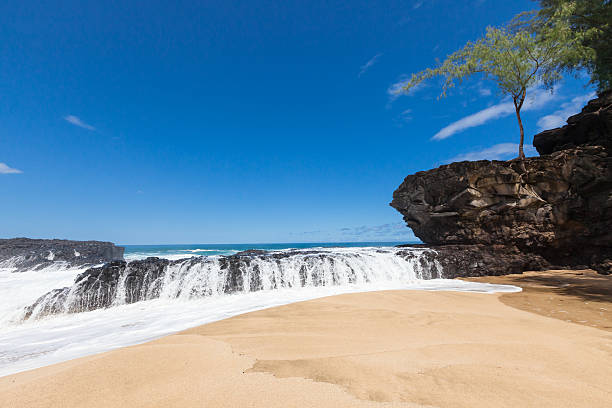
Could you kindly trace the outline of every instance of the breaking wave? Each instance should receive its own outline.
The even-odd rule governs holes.
[[[58,268],[13,273],[6,269],[0,271],[0,356],[0,375],[5,375],[149,340],[194,326],[269,307],[345,293],[393,289],[445,290],[492,292],[521,290],[514,287],[443,279],[443,270],[431,255],[431,250],[421,249],[360,247],[356,248],[316,248],[242,252],[228,256],[200,256],[178,260],[152,258],[129,262],[117,262],[85,270]]]

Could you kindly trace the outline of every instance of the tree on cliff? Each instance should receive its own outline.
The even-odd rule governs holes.
[[[600,92],[612,88],[612,0],[539,0],[541,9],[532,21],[531,27],[534,32],[549,31],[552,26],[569,27],[574,38],[581,47],[577,47],[575,53],[567,55],[561,62],[560,68],[573,69],[584,69],[591,74],[591,82],[597,85]]]
[[[538,34],[528,30],[513,30],[506,28],[487,27],[485,36],[475,42],[469,42],[461,49],[450,55],[435,68],[429,68],[414,74],[401,90],[405,92],[424,81],[437,76],[445,77],[441,96],[446,96],[447,91],[455,86],[455,82],[461,83],[465,78],[474,74],[482,74],[488,79],[494,80],[502,93],[511,97],[514,104],[520,132],[519,158],[523,159],[524,130],[520,113],[529,90],[535,86],[543,86],[552,91],[554,84],[561,79],[562,69],[560,61],[565,60],[568,54],[574,52],[577,39],[570,37],[569,27],[555,26],[542,31]]]

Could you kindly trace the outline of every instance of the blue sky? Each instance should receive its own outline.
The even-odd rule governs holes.
[[[519,133],[514,116],[492,84],[475,78],[442,100],[435,79],[406,96],[392,93],[410,73],[425,68],[483,33],[486,26],[503,24],[515,14],[537,5],[529,0],[505,2],[490,0],[354,1],[86,1],[27,2],[7,0],[0,5],[0,213],[0,236],[109,240],[126,244],[411,240],[411,232],[401,224],[401,216],[388,206],[393,192],[406,175],[456,160],[513,158]],[[540,129],[559,126],[567,116],[577,112],[593,92],[580,79],[567,78],[552,95],[540,91],[524,113],[528,144]]]

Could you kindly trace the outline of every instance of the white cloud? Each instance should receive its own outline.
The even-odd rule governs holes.
[[[418,241],[411,229],[407,227],[404,223],[399,222],[380,225],[370,226],[346,227],[331,231],[324,231],[320,230],[297,233],[293,233],[290,235],[296,235],[312,241],[342,242],[353,241],[359,241],[363,242],[372,241]]]
[[[407,122],[412,120],[413,118],[411,109],[407,109],[400,113],[399,118],[403,121]]]
[[[423,0],[420,0],[416,1],[413,5],[413,9],[417,9],[421,7],[423,5],[424,1]]]
[[[435,134],[432,138],[434,140],[443,140],[467,129],[479,126],[496,119],[510,115],[515,113],[515,108],[513,102],[507,101],[490,107],[456,121],[445,127]],[[540,109],[554,99],[554,95],[549,91],[541,89],[536,89],[529,92],[522,109],[524,111]]]
[[[414,235],[411,229],[407,227],[404,223],[398,222],[400,223],[394,223],[372,226],[349,227],[340,229],[340,231],[344,239],[351,238],[362,240],[363,239],[371,239],[375,240],[396,238],[409,239],[414,239]]]
[[[97,130],[92,126],[84,122],[79,118],[73,115],[68,115],[64,117],[64,120],[76,126],[89,130]]]
[[[492,95],[492,91],[490,89],[486,88],[479,87],[478,91],[481,96],[488,96]]]
[[[382,55],[382,53],[378,53],[380,54],[377,54],[368,61],[362,66],[361,65],[360,71],[358,77],[360,77],[367,72],[367,70],[373,66]]]
[[[566,120],[571,116],[580,112],[580,111],[585,104],[596,96],[595,91],[587,94],[575,97],[570,101],[562,104],[559,110],[556,111],[551,114],[544,116],[538,120],[537,124],[540,130],[541,131],[560,127],[566,124]]]
[[[424,83],[420,83],[412,88],[407,92],[402,89],[409,83],[410,79],[404,76],[398,81],[389,86],[387,92],[390,98],[390,102],[394,101],[398,98],[403,95],[411,95],[418,91],[424,87]]]
[[[21,174],[22,172],[23,171],[13,168],[10,167],[4,163],[0,162],[0,174]]]
[[[446,163],[461,161],[494,160],[503,160],[518,156],[518,144],[514,143],[501,143],[487,148],[458,155],[446,161]],[[524,151],[527,156],[532,156],[537,154],[537,152],[533,146],[524,146]]]
[[[396,99],[400,96],[406,92],[403,91],[403,87],[409,82],[409,79],[403,79],[397,82],[396,82],[389,86],[387,90],[387,92],[392,99]]]

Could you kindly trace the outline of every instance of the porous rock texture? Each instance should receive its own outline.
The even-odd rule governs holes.
[[[602,146],[608,149],[612,149],[612,90],[603,93],[597,98],[588,102],[581,112],[567,119],[567,125],[560,128],[544,131],[534,136],[533,145],[541,155],[550,154],[554,152],[585,145],[598,146]]]
[[[79,267],[99,264],[123,259],[124,248],[117,246],[110,242],[92,241],[77,241],[54,239],[41,239],[13,238],[11,239],[0,239],[0,267],[7,268],[17,272],[40,269],[55,265],[63,265],[67,267]]]
[[[431,245],[415,245],[400,245],[409,248],[427,248],[431,250],[424,253],[422,257],[430,262],[435,262],[440,266],[441,272],[440,277],[448,279],[460,277],[495,276],[516,273],[521,273],[526,270],[540,270],[549,268],[550,264],[539,255],[531,253],[523,253],[514,246],[500,245],[468,244]]]
[[[612,93],[608,92],[588,104],[580,114],[571,117],[567,126],[537,135],[534,143],[540,152],[551,153],[523,160],[458,162],[408,176],[394,193],[391,205],[401,213],[406,223],[423,242],[447,254],[452,250],[467,253],[466,257],[490,259],[477,267],[455,263],[460,275],[470,276],[484,273],[474,268],[490,267],[488,274],[512,273],[555,266],[568,267],[590,267],[601,273],[612,273],[612,158],[610,148],[612,144],[612,116],[610,112]],[[509,261],[507,269],[493,261],[497,258]],[[516,259],[523,256],[524,264]]]
[[[296,286],[319,286],[355,283],[362,277],[364,264],[359,261],[349,264],[332,252],[314,249],[306,251],[299,250],[275,251],[249,250],[226,256],[212,257],[196,257],[174,260],[152,257],[142,260],[110,262],[100,267],[91,268],[78,275],[71,286],[53,290],[43,295],[24,310],[23,319],[39,318],[49,315],[65,313],[75,313],[159,298],[202,298],[219,294],[247,293],[267,289],[289,288]],[[424,279],[441,278],[443,264],[434,262],[438,253],[427,250],[401,250],[393,251],[393,255],[411,262]],[[297,265],[299,269],[299,281],[294,280],[292,272]],[[331,268],[337,262],[338,268]],[[327,265],[327,269],[320,266]]]

